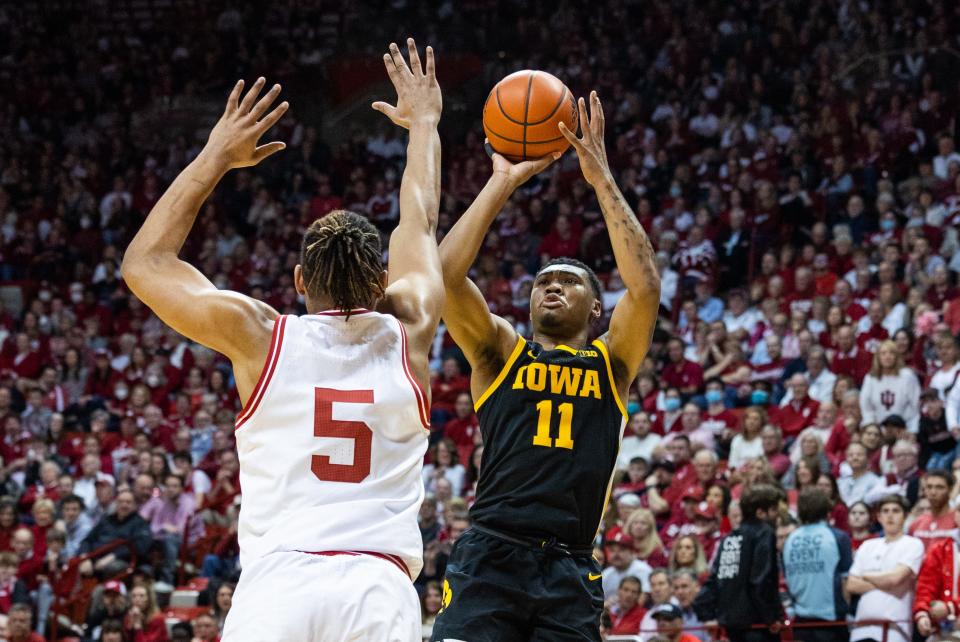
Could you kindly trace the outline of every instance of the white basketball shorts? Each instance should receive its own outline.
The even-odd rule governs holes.
[[[226,642],[421,642],[421,615],[418,595],[409,577],[391,562],[369,555],[345,555],[323,556],[297,552],[278,552],[264,556],[243,569],[225,625],[222,640]]]

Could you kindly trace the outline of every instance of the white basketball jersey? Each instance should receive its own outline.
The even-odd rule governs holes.
[[[247,566],[255,559],[276,551],[343,551],[374,552],[402,560],[414,579],[421,570],[423,545],[416,518],[423,498],[422,463],[427,448],[429,419],[426,396],[410,373],[405,330],[396,317],[360,309],[348,315],[331,311],[302,317],[284,315],[276,319],[270,351],[260,378],[237,422],[236,438],[239,457],[242,500],[238,531],[242,566]]]

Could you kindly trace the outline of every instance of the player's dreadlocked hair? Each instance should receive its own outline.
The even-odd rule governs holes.
[[[372,305],[376,300],[384,296],[384,287],[380,279],[382,271],[380,237],[377,230],[366,218],[347,210],[334,210],[324,217],[313,222],[305,233],[301,248],[300,261],[307,291],[315,295],[321,294],[331,297],[335,308],[344,312],[360,307]]]
[[[571,258],[562,257],[551,259],[539,269],[542,271],[551,266],[556,265],[568,265],[580,268],[587,272],[590,285],[594,295],[597,299],[602,300],[602,289],[601,284],[593,269],[581,261]]]

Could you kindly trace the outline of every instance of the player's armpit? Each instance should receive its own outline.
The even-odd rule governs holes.
[[[273,323],[279,313],[267,304],[233,291],[218,290],[204,275],[191,265],[171,255],[155,255],[142,257],[124,257],[123,278],[129,289],[165,323],[181,334],[228,357],[236,368],[239,363],[250,362],[252,371],[258,369],[265,359],[269,346]]]
[[[517,340],[517,332],[506,320],[490,312],[487,303],[479,289],[470,279],[465,278],[456,283],[446,282],[446,299],[442,316],[448,332],[464,353],[472,368],[480,374],[489,375],[490,379],[495,377],[506,358],[514,348]]]

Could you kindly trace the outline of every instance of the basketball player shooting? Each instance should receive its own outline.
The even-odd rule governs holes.
[[[560,130],[577,152],[583,176],[596,192],[627,292],[615,307],[607,332],[589,344],[590,326],[602,316],[600,281],[589,267],[574,259],[560,258],[549,261],[535,277],[529,305],[534,338],[525,341],[506,320],[491,314],[477,286],[467,276],[489,227],[513,191],[536,173],[546,168],[556,157],[512,164],[500,155],[493,155],[493,175],[474,202],[440,245],[447,296],[443,317],[448,329],[472,366],[471,384],[484,444],[476,501],[471,510],[472,527],[457,539],[446,570],[443,607],[433,629],[433,641],[467,640],[471,642],[600,640],[599,625],[603,604],[600,567],[592,556],[592,546],[609,492],[626,416],[623,401],[649,347],[658,311],[660,284],[651,243],[616,185],[608,165],[604,143],[604,116],[596,92],[590,95],[590,120],[582,97],[577,103],[583,136],[578,137],[561,123]]]
[[[400,190],[400,222],[391,236],[388,271],[383,271],[379,233],[363,216],[338,210],[310,224],[304,236],[293,280],[309,314],[302,316],[280,315],[267,304],[235,292],[222,291],[178,255],[202,203],[228,169],[252,166],[285,147],[283,142],[257,143],[288,107],[285,102],[269,112],[281,89],[277,84],[261,98],[262,78],[242,97],[243,81],[237,83],[201,154],[175,179],[148,217],[125,253],[122,272],[130,289],[173,329],[229,357],[244,406],[236,424],[243,501],[239,526],[242,574],[225,627],[224,641],[420,640],[420,610],[412,582],[422,567],[422,543],[416,519],[423,496],[421,471],[428,435],[428,352],[440,318],[444,295],[436,236],[439,201],[441,91],[436,81],[433,51],[427,47],[425,69],[413,40],[408,40],[409,67],[395,44],[383,60],[398,95],[397,105],[376,102],[373,107],[409,131],[408,156]]]

